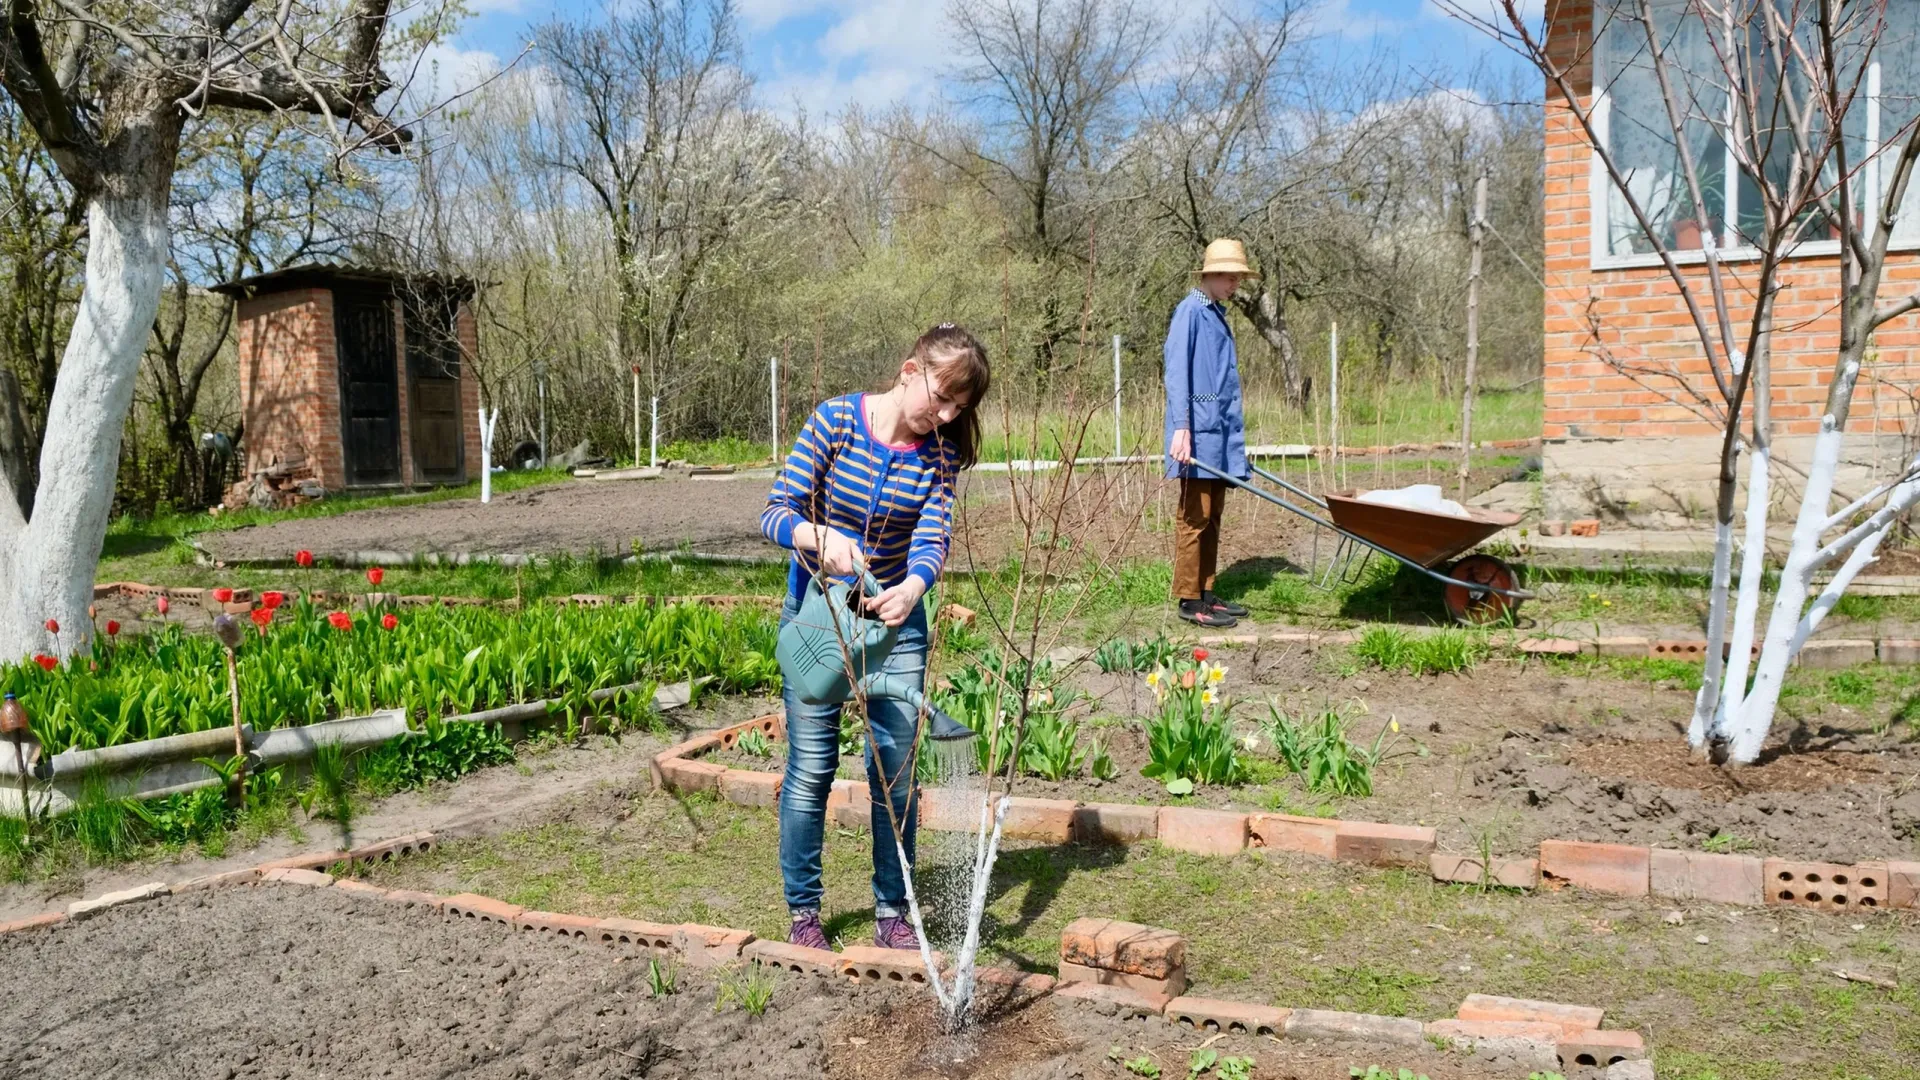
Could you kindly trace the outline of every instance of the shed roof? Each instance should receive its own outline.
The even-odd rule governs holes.
[[[332,288],[344,283],[386,287],[394,291],[404,285],[416,288],[451,292],[463,300],[471,297],[477,289],[477,282],[465,277],[415,273],[332,262],[316,262],[292,266],[261,274],[221,283],[211,287],[211,291],[242,298],[299,288],[318,287]]]

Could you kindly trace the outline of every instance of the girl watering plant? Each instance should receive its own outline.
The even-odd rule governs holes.
[[[832,397],[811,414],[771,491],[761,525],[766,537],[794,552],[781,624],[795,618],[813,577],[846,578],[864,565],[883,588],[861,602],[869,616],[901,630],[883,670],[919,690],[924,684],[928,624],[921,600],[939,576],[949,549],[957,473],[974,464],[980,435],[975,408],[987,392],[991,378],[985,350],[970,333],[952,324],[942,324],[921,335],[886,391]],[[794,945],[829,948],[820,917],[822,852],[827,803],[839,761],[841,705],[808,705],[790,683],[783,688],[789,751],[779,805],[780,861]],[[869,735],[865,752],[872,821],[876,946],[917,950],[920,944],[907,916],[906,874],[915,853],[912,760],[919,711],[902,699],[871,697],[866,702]],[[909,865],[902,867],[889,820],[901,824],[900,846]]]

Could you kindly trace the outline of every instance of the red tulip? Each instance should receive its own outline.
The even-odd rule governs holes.
[[[264,631],[265,627],[270,623],[273,617],[273,609],[265,607],[257,607],[250,612],[250,617],[254,623]]]
[[[265,608],[270,611],[275,610],[285,602],[285,595],[277,591],[266,591],[261,594],[261,601]]]
[[[52,672],[57,666],[58,662],[54,657],[43,654],[36,654],[33,658],[35,662],[41,666],[45,671]]]
[[[222,587],[214,589],[213,596],[216,601],[224,604],[233,601],[234,590],[226,587]]]
[[[167,615],[170,608],[170,602],[168,597],[163,594],[158,597],[156,601],[156,610],[163,618]]]
[[[49,618],[44,624],[47,631],[57,635],[60,631],[59,622],[55,619]]]
[[[106,631],[110,638],[116,637],[120,630],[120,625],[117,621],[109,619],[105,626]]]
[[[295,557],[296,565],[302,568],[308,568],[312,567],[314,560],[313,554],[308,550],[303,549],[296,552]]]
[[[1209,654],[1207,650],[1203,648],[1197,648],[1193,650],[1193,657],[1196,662],[1203,662],[1207,660]]]
[[[398,626],[399,621],[396,615],[392,612],[388,612],[383,615],[381,619],[381,625],[385,630],[392,631]]]
[[[376,587],[381,584],[384,576],[384,570],[380,567],[376,566],[369,568],[366,572],[366,576],[370,584]]]
[[[336,630],[347,631],[353,626],[351,616],[345,611],[333,611],[327,617],[328,621]]]

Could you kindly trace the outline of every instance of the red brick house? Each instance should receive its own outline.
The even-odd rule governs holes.
[[[317,264],[289,268],[216,286],[217,291],[237,297],[239,384],[245,426],[242,439],[248,476],[268,472],[309,474],[326,490],[398,488],[464,482],[479,470],[478,384],[471,367],[478,343],[470,304],[475,287],[465,280],[412,276],[341,265]]]
[[[1716,426],[1685,406],[1684,382],[1711,396],[1715,390],[1696,332],[1677,290],[1611,181],[1565,98],[1550,80],[1545,101],[1545,516],[1607,516],[1657,528],[1711,519],[1720,437]],[[1677,165],[1677,150],[1640,24],[1616,15],[1638,9],[1606,0],[1555,0],[1549,4],[1548,46],[1558,63],[1571,66],[1571,83],[1632,189],[1683,265],[1697,270],[1701,303],[1708,303],[1700,237]],[[1802,244],[1784,266],[1773,341],[1772,413],[1778,458],[1803,465],[1822,410],[1837,341],[1838,241],[1823,239]],[[1850,415],[1848,455],[1837,490],[1861,492],[1915,455],[1915,394],[1920,392],[1920,316],[1888,323],[1878,335]],[[1847,117],[1849,159],[1867,161],[1920,110],[1920,2],[1893,0],[1887,8],[1888,29],[1866,74],[1864,98]],[[1759,226],[1758,191],[1739,173],[1712,123],[1698,121],[1687,130],[1740,320],[1748,316],[1757,254],[1746,240]],[[1908,190],[1883,288],[1883,301],[1920,289],[1920,183]],[[1654,0],[1672,64],[1699,71],[1719,70],[1703,34],[1688,31],[1680,0]],[[1868,164],[1855,180],[1858,196],[1877,203],[1881,174],[1878,164]],[[1702,110],[1716,107],[1713,87],[1704,78],[1695,91]],[[1791,467],[1778,475],[1795,494],[1799,485]]]

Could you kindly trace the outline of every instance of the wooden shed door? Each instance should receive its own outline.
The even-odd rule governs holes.
[[[457,302],[435,298],[405,302],[411,438],[416,478],[429,482],[457,482],[464,479],[464,464],[460,386],[460,353],[455,335]]]
[[[392,312],[387,295],[365,290],[336,290],[334,296],[336,345],[342,398],[342,433],[348,486],[400,483],[399,418],[396,342]]]

